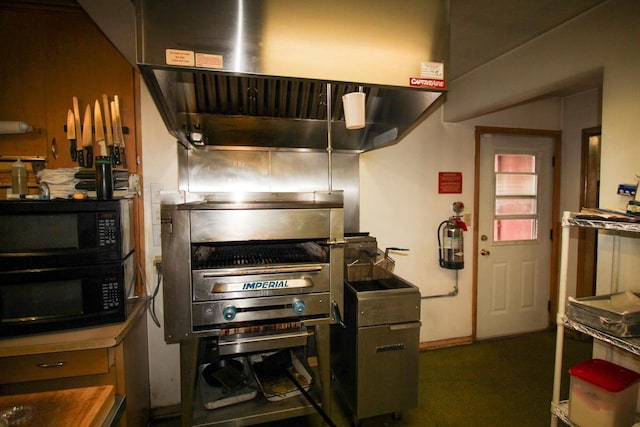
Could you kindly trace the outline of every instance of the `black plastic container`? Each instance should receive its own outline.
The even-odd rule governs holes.
[[[108,200],[113,198],[113,177],[111,156],[97,156],[95,160],[96,168],[96,191],[97,199],[102,200]]]

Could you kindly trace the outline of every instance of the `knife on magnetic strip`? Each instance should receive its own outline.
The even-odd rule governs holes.
[[[110,103],[106,94],[102,94],[102,99],[106,129],[106,144],[108,148],[110,156],[113,164],[117,164],[114,149],[114,143],[112,129],[112,123]]]
[[[120,150],[120,146],[117,119],[115,101],[110,102],[111,115],[113,127],[114,149],[114,157],[115,155],[114,163],[119,166],[122,165],[122,158]]]
[[[96,100],[94,106],[94,127],[95,141],[98,148],[98,156],[107,156],[107,149],[105,143],[105,134],[100,104],[98,100]]]
[[[77,156],[76,133],[75,120],[73,112],[69,108],[67,115],[66,128],[67,134],[67,138],[70,142],[70,153],[72,161],[77,161]]]
[[[80,122],[81,118],[80,117],[78,98],[74,96],[73,99],[74,118],[75,124],[75,135],[77,139],[80,139],[82,136],[82,132]],[[80,167],[84,167],[85,165],[82,147],[78,140],[76,149],[77,160]]]
[[[119,98],[117,94],[114,97],[115,109],[116,117],[117,129],[114,129],[118,136],[119,147],[118,148],[119,155],[121,162],[123,168],[127,169],[127,163],[125,147],[125,142],[123,134],[121,118]]]
[[[91,168],[93,165],[93,157],[92,134],[92,129],[91,106],[87,105],[85,110],[82,133],[82,146],[85,151],[86,158],[84,163],[87,168]],[[81,155],[79,154],[79,160]]]

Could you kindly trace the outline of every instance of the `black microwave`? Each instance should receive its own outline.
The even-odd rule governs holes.
[[[95,200],[22,200],[0,201],[0,271],[79,265],[85,265],[117,261],[126,258],[134,249],[133,211],[131,199],[101,201]]]
[[[0,337],[4,337],[71,329],[125,321],[129,311],[128,297],[132,295],[135,278],[135,253],[131,253],[127,258],[119,261],[92,265],[66,266],[9,271],[0,271]]]

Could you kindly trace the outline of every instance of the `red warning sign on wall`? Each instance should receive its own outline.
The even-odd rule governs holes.
[[[462,194],[462,172],[439,172],[438,181],[438,194]]]

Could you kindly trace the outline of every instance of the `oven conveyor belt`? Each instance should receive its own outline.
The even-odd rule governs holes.
[[[310,263],[327,262],[328,258],[327,251],[314,242],[306,242],[302,243],[272,243],[225,245],[194,245],[192,251],[192,268],[197,269],[227,268],[232,267],[258,265],[285,264]]]

